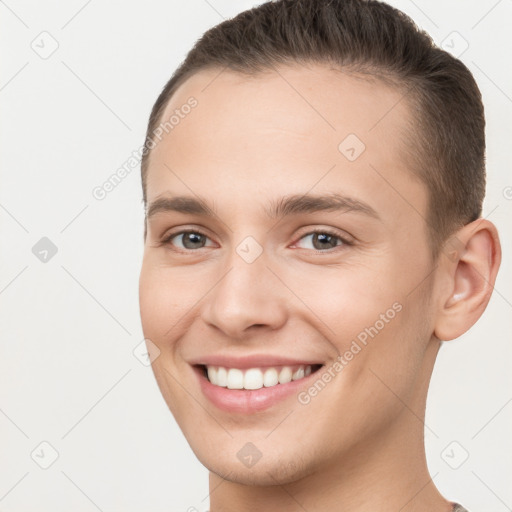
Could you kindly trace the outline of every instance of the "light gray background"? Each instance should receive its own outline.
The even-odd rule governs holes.
[[[205,510],[208,506],[207,472],[195,458],[164,403],[150,368],[143,365],[132,353],[143,339],[138,310],[138,275],[142,257],[143,211],[138,167],[101,202],[91,192],[120,167],[143,142],[148,114],[161,88],[197,38],[211,26],[253,5],[250,1],[211,0],[126,2],[116,1],[20,2],[0,1],[2,47],[0,89],[2,108],[0,214],[1,229],[0,276],[1,347],[0,362],[0,510],[4,512],[168,511]],[[497,224],[502,236],[504,258],[495,293],[483,318],[468,334],[442,347],[432,382],[426,417],[426,440],[429,467],[437,486],[448,499],[458,500],[474,512],[512,510],[511,465],[512,385],[510,376],[512,316],[510,219],[512,211],[511,141],[512,79],[510,72],[512,4],[511,0],[461,1],[394,0],[390,3],[405,11],[439,43],[444,41],[458,53],[470,44],[461,57],[474,74],[485,98],[488,128],[488,190],[484,215]],[[44,236],[57,246],[59,252],[45,263],[34,255],[31,248]],[[59,456],[46,470],[40,466],[52,463],[53,448]]]

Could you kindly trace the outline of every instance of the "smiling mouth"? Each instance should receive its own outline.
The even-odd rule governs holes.
[[[312,364],[310,365],[278,366],[270,367],[261,367],[241,369],[210,365],[197,365],[202,371],[204,376],[212,385],[233,390],[256,390],[266,387],[272,387],[277,386],[302,379],[319,370],[324,365],[318,364]]]

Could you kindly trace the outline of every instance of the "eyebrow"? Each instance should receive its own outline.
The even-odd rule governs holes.
[[[271,201],[268,207],[264,210],[267,216],[274,219],[300,214],[311,213],[322,211],[335,211],[360,213],[380,220],[378,213],[368,204],[354,198],[336,193],[322,195],[300,194],[285,196],[276,201]],[[209,217],[218,216],[214,205],[210,205],[206,199],[200,197],[184,196],[164,197],[157,199],[150,204],[147,210],[147,219],[158,213],[170,211],[187,214],[194,214]]]
[[[187,214],[194,214],[212,217],[216,215],[215,209],[208,206],[208,204],[206,200],[199,197],[198,198],[187,196],[177,196],[173,197],[161,197],[152,202],[147,209],[147,217],[150,218],[157,213],[174,211],[175,212]]]

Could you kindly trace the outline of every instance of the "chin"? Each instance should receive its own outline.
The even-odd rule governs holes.
[[[263,454],[259,460],[251,467],[245,467],[236,456],[230,457],[226,456],[227,452],[223,452],[224,457],[217,453],[212,453],[205,456],[194,451],[199,461],[211,472],[228,481],[242,485],[261,486],[266,486],[285,485],[297,481],[314,473],[313,463],[308,465],[306,461],[296,453],[292,453],[287,457],[283,454],[278,455],[274,453],[267,457]]]

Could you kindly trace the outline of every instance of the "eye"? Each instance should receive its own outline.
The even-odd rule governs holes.
[[[300,248],[311,249],[324,252],[335,247],[353,245],[352,242],[343,237],[338,234],[328,230],[323,229],[319,229],[308,233],[300,238],[294,245]],[[185,230],[176,232],[170,234],[161,241],[162,245],[170,245],[182,250],[186,251],[199,249],[210,246],[216,246],[212,243],[208,244],[208,241],[211,241],[208,236],[198,231],[190,230]],[[308,238],[313,247],[307,247]],[[299,245],[306,240],[306,247]]]
[[[202,233],[197,231],[187,230],[188,231],[183,231],[172,233],[165,238],[162,242],[162,244],[167,245],[172,245],[180,249],[185,250],[190,250],[199,249],[206,247],[206,243],[209,239],[206,235]]]
[[[300,238],[295,244],[295,246],[305,240],[311,243],[314,250],[325,252],[327,250],[332,249],[338,246],[348,245],[352,245],[352,243],[336,233],[323,229],[319,229],[311,232]],[[312,248],[310,247],[298,246],[301,248]]]

